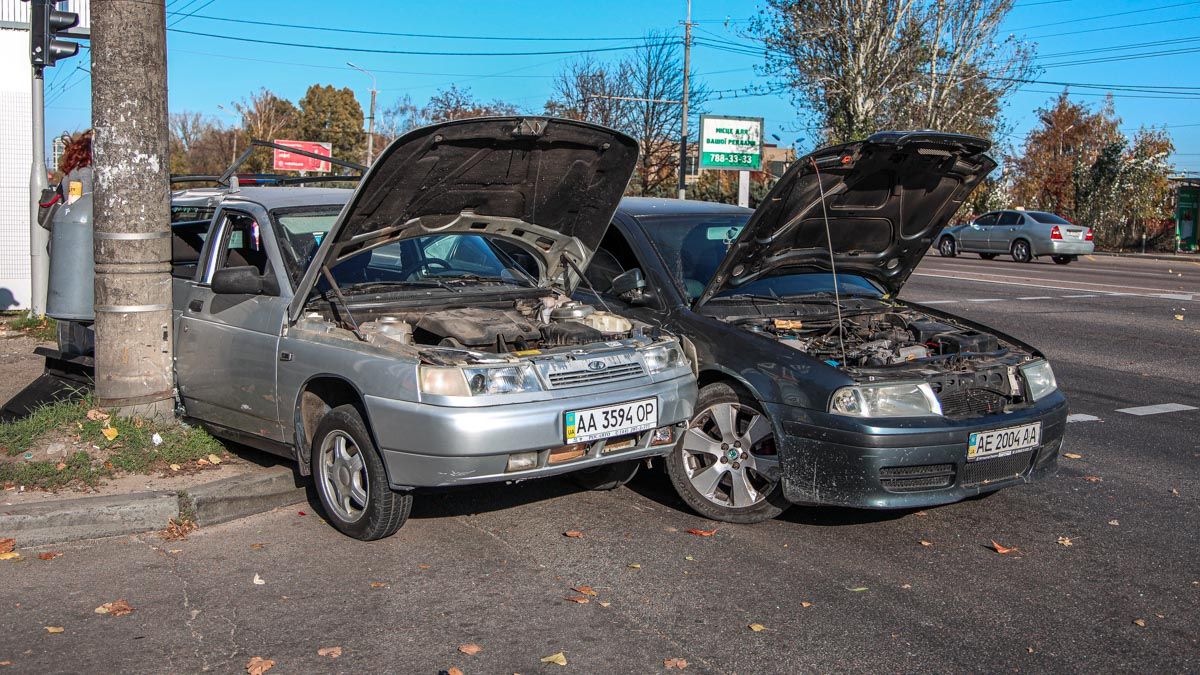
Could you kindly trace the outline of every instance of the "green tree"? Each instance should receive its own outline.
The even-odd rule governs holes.
[[[353,161],[360,161],[365,152],[366,134],[363,128],[364,118],[363,111],[350,87],[338,89],[330,85],[315,85],[310,86],[299,103],[299,111],[295,134],[300,140],[332,143],[333,157]]]

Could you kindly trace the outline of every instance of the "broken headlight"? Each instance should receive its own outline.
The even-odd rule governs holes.
[[[849,416],[870,418],[891,417],[909,417],[942,415],[941,405],[928,383],[895,383],[876,385],[859,385],[840,388],[834,392],[829,407],[831,413]]]
[[[648,348],[641,351],[648,374],[654,374],[680,366],[684,363],[682,351],[678,342],[672,342]]]
[[[1031,397],[1035,401],[1041,399],[1057,390],[1057,384],[1055,376],[1049,363],[1044,359],[1019,367],[1028,385]]]
[[[447,396],[464,396],[517,393],[540,391],[542,388],[532,366],[526,365],[472,368],[420,366],[420,388],[423,393]]]

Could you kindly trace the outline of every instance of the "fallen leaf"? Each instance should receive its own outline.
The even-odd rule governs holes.
[[[585,585],[581,585],[571,589],[584,595],[596,597],[597,593],[592,587]]]
[[[116,439],[119,435],[119,431],[115,428],[111,427],[105,427],[101,429],[103,435],[108,441],[112,441]]]
[[[304,516],[307,514],[303,511],[299,511],[297,512],[299,516]]]
[[[178,520],[171,518],[166,529],[159,534],[164,539],[169,541],[186,539],[188,533],[198,528],[194,521],[187,519]]]
[[[667,669],[674,669],[683,670],[687,668],[688,662],[684,659],[676,658],[664,659],[664,667]]]
[[[856,587],[852,588],[847,588],[848,591],[853,592],[864,592],[869,590],[869,588],[867,587]]]
[[[87,419],[94,421],[108,420],[111,416],[109,414],[98,409],[89,409],[86,414]]]
[[[801,601],[801,604],[800,602],[802,608],[807,608],[812,606],[814,604],[811,602],[805,601]]]
[[[612,602],[604,601],[599,601],[598,604],[602,607],[606,608],[610,606]]]
[[[56,472],[57,471],[62,471],[67,467],[66,463],[60,462],[55,465]]]
[[[567,660],[564,653],[561,651],[552,655],[541,658],[539,662],[546,663],[553,663],[562,666],[567,666]]]
[[[760,632],[766,629],[762,624],[756,623],[752,623],[748,625],[749,629],[754,632]]]
[[[695,559],[694,556],[688,555],[686,557],[685,555],[685,560],[692,561],[696,560]]]
[[[1088,475],[1083,477],[1084,480],[1089,482],[1094,483],[1102,482],[1104,480],[1100,476]]]
[[[200,466],[206,466],[210,464],[206,459],[201,458],[201,459],[196,460],[196,464]]]
[[[1063,453],[1063,457],[1070,459],[1076,460],[1082,458],[1082,454],[1072,453]]]
[[[445,671],[447,675],[465,675],[461,669],[452,666]]]
[[[714,536],[717,531],[716,529],[709,530],[705,530],[696,528],[690,528],[685,531],[689,534],[705,537],[709,537]]]
[[[913,585],[906,583],[901,586],[902,589],[911,589]]]
[[[13,551],[15,548],[15,538],[0,538],[0,553],[5,553]]]
[[[1034,653],[1034,648],[1032,647],[1027,647],[1026,649],[1027,653],[1031,653],[1030,654]]]
[[[44,626],[46,632],[52,634],[57,634],[65,632],[65,628],[60,626]]]
[[[320,656],[327,656],[332,659],[336,659],[342,655],[342,648],[339,646],[334,646],[332,647],[326,647],[318,649],[317,654]]]
[[[219,465],[222,461],[217,455],[213,454],[208,454],[207,459],[211,464],[215,465]]]
[[[1065,547],[1069,547],[1073,545],[1071,538],[1065,536],[1061,536],[1057,538],[1057,543]]]
[[[373,588],[383,588],[387,586],[388,585],[384,582],[374,581],[376,582],[371,582],[370,585]]]
[[[419,569],[424,570],[430,569],[430,565],[426,564],[419,564],[418,567]]]
[[[123,599],[119,599],[114,601],[102,604],[101,606],[95,608],[94,612],[98,614],[107,614],[116,617],[124,616],[131,613],[135,610],[128,602]]]
[[[177,554],[182,552],[182,549],[170,549],[169,548],[168,553],[173,554]]]
[[[640,569],[641,567],[642,566],[638,563],[631,563],[627,566],[632,569]]]
[[[179,471],[182,467],[178,464],[172,464],[168,467],[173,471]]]
[[[458,650],[463,653],[469,655],[474,655],[478,653],[483,649],[480,645],[474,644],[464,644],[459,647]]]
[[[933,543],[927,540],[920,540],[920,544],[925,547],[928,547],[933,546]]]
[[[918,517],[924,517],[928,515],[927,512],[923,511],[919,511],[914,514],[914,515]]]
[[[266,582],[261,578],[259,574],[255,573],[252,582],[256,585],[265,585]]]
[[[1145,627],[1146,623],[1144,619],[1139,618],[1132,621],[1133,624],[1138,626],[1141,627]]]
[[[1184,315],[1180,314],[1175,314],[1174,316],[1175,320],[1179,321],[1183,321],[1184,319]]]
[[[563,533],[564,536],[570,538],[582,538],[584,535],[582,531],[574,530],[570,530]]]
[[[63,555],[61,552],[45,552],[38,555],[39,560],[52,560]]]
[[[21,559],[21,555],[17,552],[13,551],[8,552],[0,553],[0,561],[18,561]]]
[[[271,669],[275,664],[275,660],[264,659],[259,656],[252,656],[246,664],[245,668],[248,675],[261,675]]]
[[[1170,493],[1174,496],[1178,497],[1180,494],[1179,490],[1176,488],[1172,488]]]
[[[994,540],[991,541],[991,546],[996,553],[1003,555],[1011,553],[1016,551],[1018,549],[1015,547],[1007,547],[1000,544]]]
[[[0,667],[4,667],[11,666],[12,662],[8,660],[2,660],[4,661],[0,661]]]
[[[265,543],[253,543],[249,546],[253,550],[261,550],[265,547]]]
[[[1115,519],[1108,521],[1109,526],[1119,526],[1119,521]]]
[[[579,604],[586,604],[590,602],[589,598],[580,594],[579,596],[569,596],[564,599]]]

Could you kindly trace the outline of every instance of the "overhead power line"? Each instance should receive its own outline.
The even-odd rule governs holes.
[[[1097,15],[1027,26],[1008,29],[1014,32],[1039,28],[1077,23],[1108,18],[1151,12],[1185,6],[1200,4],[1200,0],[1190,0],[1187,2],[1181,2],[1173,4],[1114,13],[1101,15]]]

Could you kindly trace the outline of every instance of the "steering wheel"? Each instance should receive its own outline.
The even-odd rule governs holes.
[[[413,271],[409,275],[410,278],[418,272],[429,267],[431,272],[435,270],[431,269],[435,266],[441,267],[442,271],[446,271],[454,269],[450,263],[443,258],[426,258],[415,264]]]

